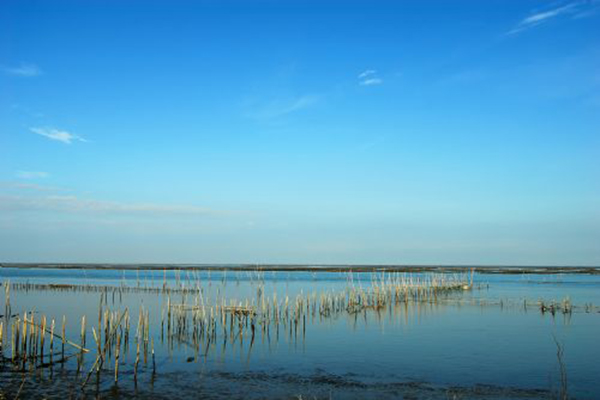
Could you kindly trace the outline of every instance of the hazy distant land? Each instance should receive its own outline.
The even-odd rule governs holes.
[[[412,273],[425,272],[459,273],[473,270],[475,272],[485,274],[585,274],[600,275],[600,267],[596,266],[529,266],[507,265],[424,265],[364,264],[170,264],[148,263],[24,263],[0,263],[0,267],[13,268],[51,268],[74,269],[103,269],[126,270],[175,270],[179,269],[213,271],[252,271],[256,270],[269,271],[342,272],[346,271],[361,272],[378,272],[382,271]]]

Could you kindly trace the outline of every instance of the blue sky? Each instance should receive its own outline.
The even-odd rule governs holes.
[[[582,265],[600,265],[600,1],[417,1],[238,1],[2,1],[0,7],[0,261],[50,262],[329,263]]]

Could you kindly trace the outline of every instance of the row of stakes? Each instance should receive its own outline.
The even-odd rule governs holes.
[[[370,311],[379,311],[401,304],[428,302],[433,304],[440,298],[473,288],[473,280],[466,276],[431,275],[425,278],[415,278],[391,274],[384,278],[374,279],[366,289],[349,280],[347,289],[336,292],[300,294],[293,298],[286,296],[280,300],[275,293],[270,296],[265,296],[263,286],[258,286],[255,298],[241,302],[223,297],[217,298],[212,305],[204,296],[200,284],[194,288],[189,286],[179,290],[164,287],[159,289],[166,297],[166,303],[160,312],[160,339],[172,348],[174,344],[189,346],[206,356],[220,339],[224,346],[249,339],[250,352],[257,334],[270,341],[273,335],[278,341],[282,331],[291,340],[306,336],[307,319],[334,318],[343,314],[353,315]],[[31,284],[5,282],[5,318],[0,321],[0,356],[2,363],[11,365],[14,370],[23,372],[41,370],[75,359],[77,376],[83,371],[85,354],[95,352],[96,357],[91,367],[83,377],[81,384],[83,390],[95,372],[99,381],[102,371],[113,370],[115,383],[119,381],[119,367],[130,350],[131,315],[128,309],[112,311],[108,306],[108,291],[111,287],[105,287],[100,297],[97,325],[91,328],[94,343],[86,339],[86,317],[82,316],[79,344],[67,339],[65,315],[59,322],[42,315],[37,318],[35,311],[11,314],[10,289],[35,290]],[[134,334],[135,360],[133,364],[133,380],[137,384],[140,361],[146,366],[151,360],[153,376],[156,372],[154,338],[150,333],[151,321],[158,321],[158,315],[151,318],[150,310],[140,307]],[[171,296],[178,292],[182,296],[180,304],[173,302]],[[115,295],[129,288],[112,287],[113,301]],[[194,299],[191,303],[186,302],[187,297]],[[79,286],[76,290],[87,290]]]

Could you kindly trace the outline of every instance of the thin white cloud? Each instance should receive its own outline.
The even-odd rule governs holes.
[[[150,203],[128,203],[116,202],[92,199],[83,199],[76,196],[60,196],[56,195],[44,196],[9,196],[5,195],[0,197],[0,210],[15,211],[45,211],[71,213],[104,214],[123,215],[146,215],[150,216],[173,215],[215,215],[220,213],[216,211],[191,205],[166,205]]]
[[[597,15],[600,11],[600,0],[589,0],[585,3],[585,7],[583,7],[574,14],[572,18],[575,19],[581,19],[591,17]]]
[[[74,141],[88,142],[87,140],[80,136],[72,134],[67,131],[53,128],[41,128],[33,127],[29,130],[34,133],[48,138],[54,140],[62,142],[66,144],[70,144]]]
[[[379,78],[377,71],[373,69],[367,69],[361,73],[357,76],[359,81],[358,84],[362,86],[369,86],[380,85],[383,83],[383,79]]]
[[[296,98],[281,100],[276,100],[258,107],[253,107],[254,109],[246,114],[250,117],[259,120],[268,120],[278,118],[311,107],[319,101],[319,97],[315,95],[304,95]]]
[[[0,181],[0,192],[16,192],[20,193],[23,191],[28,192],[32,191],[37,192],[51,192],[49,191],[58,192],[71,191],[71,189],[63,187],[42,185],[36,183],[30,182],[26,182]]]
[[[563,16],[571,15],[575,19],[576,19],[595,14],[593,9],[597,7],[596,1],[576,1],[548,10],[535,12],[521,20],[515,27],[507,32],[506,35],[513,35],[548,22]]]
[[[562,14],[572,9],[577,6],[577,3],[572,3],[551,10],[534,14],[524,19],[520,24],[525,25],[539,23],[550,18],[552,18]]]
[[[42,73],[41,69],[37,65],[29,63],[22,63],[18,66],[14,67],[6,67],[2,68],[5,73],[10,75],[24,77],[33,77],[41,75]]]
[[[65,190],[65,189],[57,187],[40,185],[32,183],[14,183],[13,186],[14,187],[18,189],[22,189],[38,191],[58,191]]]
[[[35,179],[46,178],[50,175],[46,172],[42,171],[17,171],[16,176],[21,179]]]
[[[282,110],[282,114],[287,114],[299,110],[304,109],[311,106],[317,102],[317,96],[306,95],[298,98],[291,104],[286,108]]]
[[[374,75],[378,72],[376,70],[368,69],[358,75],[359,80],[360,79],[363,79],[369,76]]]
[[[359,82],[360,85],[364,86],[368,86],[379,85],[383,83],[383,80],[379,78],[368,78],[370,79],[365,79]]]

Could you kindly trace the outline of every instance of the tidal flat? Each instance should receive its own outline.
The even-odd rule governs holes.
[[[321,267],[299,266],[264,267],[252,266],[106,266],[6,265],[0,268],[1,295],[0,300],[0,398],[225,398],[254,399],[389,398],[512,399],[599,398],[600,354],[600,276],[597,269],[426,267]]]

